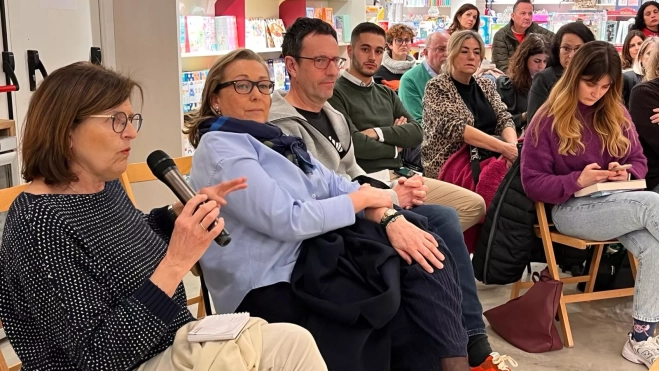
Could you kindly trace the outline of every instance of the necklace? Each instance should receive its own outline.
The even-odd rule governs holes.
[[[79,194],[79,192],[78,192],[72,187],[70,183],[67,184],[68,186],[74,193]]]

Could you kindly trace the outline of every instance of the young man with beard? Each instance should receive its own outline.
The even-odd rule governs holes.
[[[288,29],[284,39],[283,52],[291,78],[290,92],[274,92],[269,121],[278,126],[287,134],[303,138],[308,150],[329,169],[350,179],[367,174],[357,163],[350,129],[343,115],[326,102],[332,95],[339,72],[345,61],[340,55],[335,31],[326,23],[317,19],[300,18]],[[478,298],[472,266],[465,246],[457,213],[450,207],[429,204],[426,195],[427,186],[423,186],[423,178],[417,175],[410,179],[400,178],[393,183],[393,193],[397,195],[397,204],[427,218],[431,230],[444,239],[456,263],[460,277],[460,287],[463,298],[461,308],[468,339],[467,347],[468,361],[474,371],[498,370],[497,366],[504,366],[507,357],[493,353],[489,344],[482,316],[482,307]]]
[[[375,83],[373,79],[382,62],[386,42],[384,30],[376,24],[365,22],[356,26],[351,35],[351,44],[347,49],[350,59],[350,66],[336,82],[333,95],[328,101],[332,107],[342,113],[350,126],[355,156],[360,167],[368,173],[373,173],[385,170],[389,172],[390,180],[396,180],[399,176],[394,172],[403,166],[400,152],[406,148],[413,148],[420,145],[423,139],[423,129],[407,111],[398,96],[391,89]],[[479,222],[485,212],[484,200],[480,195],[452,184],[423,177],[423,181],[428,188],[426,202],[454,208],[458,212],[463,231]]]

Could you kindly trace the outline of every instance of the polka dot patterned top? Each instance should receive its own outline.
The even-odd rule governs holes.
[[[183,284],[179,285],[173,297],[169,297],[149,280],[166,251],[168,238],[173,228],[164,208],[155,209],[147,216],[135,208],[117,180],[106,184],[102,192],[86,195],[35,195],[23,193],[13,203],[8,214],[0,251],[0,315],[10,342],[23,364],[22,371],[43,370],[130,370],[171,346],[177,329],[194,319],[187,308]]]

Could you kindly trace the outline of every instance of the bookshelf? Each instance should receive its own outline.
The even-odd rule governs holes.
[[[104,12],[115,21],[102,24],[102,33],[109,36],[103,50],[115,50],[104,57],[104,64],[138,81],[144,90],[144,100],[134,99],[134,109],[142,113],[145,121],[137,139],[133,142],[130,162],[143,162],[152,150],[161,149],[173,157],[182,156],[184,143],[181,131],[183,120],[182,72],[209,69],[214,62],[227,52],[181,53],[180,36],[180,13],[178,0],[113,0],[104,4]],[[237,17],[247,17],[280,18],[280,5],[298,0],[218,0],[215,4],[216,15],[233,15]],[[333,0],[327,1],[307,0],[297,4],[306,7],[332,7],[335,15],[350,15],[352,27],[366,20],[365,9],[365,0]],[[134,190],[143,210],[162,205],[171,199],[171,192],[165,189],[155,188],[153,184],[135,185]],[[265,59],[278,58],[282,50],[266,48],[257,51]],[[230,4],[234,7],[218,13],[218,4]],[[341,43],[341,49],[344,54],[346,43]]]

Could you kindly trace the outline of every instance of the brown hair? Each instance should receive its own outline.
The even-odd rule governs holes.
[[[111,70],[88,62],[77,62],[56,70],[45,79],[31,97],[24,125],[21,144],[22,164],[22,177],[28,182],[41,178],[49,185],[64,184],[77,181],[77,176],[69,170],[68,162],[74,159],[69,135],[80,123],[92,115],[99,114],[120,105],[129,99],[136,87],[143,101],[143,89],[134,81]]]
[[[477,32],[478,32],[480,24],[480,12],[478,8],[474,5],[470,3],[466,3],[459,8],[454,16],[453,20],[448,30],[449,34],[462,30],[459,22],[459,18],[465,13],[470,10],[476,10],[477,16],[475,23],[471,30]]]
[[[593,41],[585,44],[578,50],[562,76],[551,91],[547,100],[541,107],[533,120],[534,130],[528,130],[534,134],[537,145],[541,119],[553,116],[552,131],[556,133],[559,139],[558,146],[558,153],[562,155],[574,155],[586,149],[582,139],[582,122],[578,119],[579,89],[581,80],[596,83],[605,76],[609,76],[611,80],[611,85],[607,92],[593,105],[594,112],[593,127],[602,144],[601,153],[606,152],[615,157],[623,157],[628,151],[631,144],[630,139],[625,136],[624,130],[631,128],[633,124],[626,118],[621,96],[622,86],[622,76],[621,61],[617,51],[614,46],[604,41]]]
[[[199,125],[206,120],[217,116],[212,107],[212,97],[219,92],[215,91],[220,83],[224,82],[224,73],[227,67],[235,61],[244,60],[253,60],[261,63],[269,74],[269,70],[260,56],[251,50],[247,49],[237,49],[218,59],[211,68],[208,73],[202,94],[202,98],[198,109],[186,115],[183,132],[188,136],[188,140],[193,147],[197,148],[199,141]]]
[[[627,69],[632,68],[634,61],[630,53],[630,46],[631,42],[634,37],[639,37],[643,42],[646,38],[644,33],[638,30],[630,30],[628,34],[625,39],[623,46],[621,55],[622,61],[622,68]]]
[[[550,54],[551,40],[545,35],[530,33],[519,46],[511,58],[509,64],[507,73],[512,83],[515,90],[525,94],[530,90],[532,78],[528,68],[528,60],[532,55],[546,54],[549,59]]]
[[[393,44],[395,39],[400,38],[404,38],[409,35],[410,38],[414,38],[416,35],[414,31],[408,26],[403,24],[396,24],[391,27],[386,31],[386,35],[385,39],[387,44]]]

